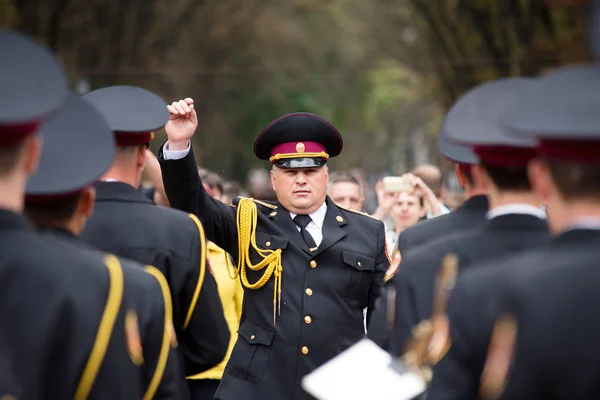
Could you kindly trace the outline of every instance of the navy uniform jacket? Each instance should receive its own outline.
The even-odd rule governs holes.
[[[516,348],[507,386],[501,399],[520,400],[564,399],[591,400],[600,398],[600,371],[598,364],[600,325],[598,318],[600,311],[600,293],[598,286],[600,271],[597,264],[600,257],[600,230],[584,229],[575,229],[566,232],[554,239],[548,250],[517,263],[524,272],[511,277],[506,294],[508,304],[517,317],[518,331]]]
[[[368,319],[380,294],[384,274],[389,265],[385,252],[385,240],[383,223],[370,217],[338,208],[331,200],[327,199],[327,210],[323,228],[323,240],[317,250],[311,253],[301,236],[288,211],[277,204],[258,203],[258,217],[256,239],[258,247],[266,249],[282,249],[282,306],[275,327],[273,321],[273,278],[259,290],[245,289],[239,336],[216,395],[217,399],[230,400],[237,399],[260,400],[311,399],[301,388],[301,380],[305,375],[364,337],[364,308],[369,307]],[[207,238],[237,258],[238,254],[238,237],[236,225],[236,209],[210,197],[200,182],[192,151],[184,159],[164,161],[159,153],[165,188],[172,206],[195,212],[202,221],[206,230]],[[258,279],[254,273],[249,276],[250,283]],[[258,262],[252,249],[253,263]]]
[[[438,240],[446,235],[453,234],[480,227],[485,221],[485,215],[488,210],[488,200],[486,196],[478,195],[469,199],[460,207],[456,211],[430,219],[425,220],[401,232],[398,239],[398,249],[403,256],[423,245],[430,241]]]
[[[7,336],[3,331],[1,326],[0,329],[0,399],[3,396],[11,396],[14,398],[18,399],[22,398],[21,391],[21,384],[16,375],[13,352],[11,348],[11,343],[8,343]]]
[[[173,319],[178,340],[185,359],[185,371],[187,375],[199,373],[209,369],[223,360],[226,352],[230,334],[224,315],[214,278],[207,268],[202,281],[200,263],[206,259],[205,243],[202,231],[188,216],[177,210],[156,206],[139,191],[124,183],[116,182],[101,182],[95,185],[97,197],[93,216],[87,223],[81,238],[100,250],[118,255],[144,264],[156,267],[167,279],[173,300]]]
[[[394,287],[396,292],[393,329],[387,327],[387,308],[383,301],[369,327],[369,337],[383,348],[397,355],[401,355],[414,327],[421,321],[430,317],[433,309],[435,278],[444,256],[450,252],[458,256],[460,272],[471,265],[540,246],[548,240],[548,230],[546,221],[531,215],[515,214],[504,214],[487,221],[482,228],[444,238],[427,244],[403,258],[399,272],[385,285]]]
[[[116,326],[124,326],[124,332],[129,333],[124,344],[136,345],[131,318],[136,321],[139,332],[139,344],[143,361],[136,370],[138,374],[136,378],[149,393],[156,393],[148,398],[159,399],[185,398],[187,394],[186,385],[179,355],[175,350],[177,344],[175,335],[172,331],[172,301],[167,282],[163,275],[155,267],[141,265],[126,259],[118,258],[124,277],[124,296]],[[65,243],[98,258],[103,258],[109,254],[101,252],[64,230],[43,230],[44,235],[51,240]],[[126,351],[121,353],[121,358],[105,360],[103,368],[119,368],[119,363],[130,363],[134,361],[136,348],[127,346]]]
[[[138,341],[135,334],[127,334],[125,327],[126,311],[132,309],[142,316],[147,315],[147,311],[164,316],[164,298],[160,287],[152,276],[132,276],[118,263],[105,263],[104,258],[82,250],[69,243],[44,236],[33,231],[22,216],[6,211],[0,211],[0,325],[12,352],[16,387],[20,392],[19,399],[116,398],[141,399],[147,393],[150,380],[161,384],[164,372],[159,369],[165,354],[162,345],[165,332],[165,320],[155,319],[150,322],[157,322],[140,328],[140,333],[148,343],[144,355],[148,367],[146,375],[130,358],[128,352]],[[162,387],[156,397],[169,398],[169,388]],[[156,372],[150,371],[154,363]],[[126,344],[129,339],[132,343],[131,347]]]

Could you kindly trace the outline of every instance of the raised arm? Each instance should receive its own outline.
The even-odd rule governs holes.
[[[191,139],[198,125],[197,116],[193,106],[193,100],[189,98],[172,103],[168,108],[171,115],[165,129],[169,140],[160,148],[158,156],[161,168],[163,182],[171,207],[196,215],[203,224],[207,238],[231,254],[237,255],[237,235],[235,210],[210,196],[205,190],[199,177],[191,143]]]

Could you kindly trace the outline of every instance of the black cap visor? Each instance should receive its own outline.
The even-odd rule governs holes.
[[[290,169],[307,168],[318,168],[323,166],[327,163],[327,159],[319,157],[320,158],[289,158],[277,160],[272,164],[280,168]]]

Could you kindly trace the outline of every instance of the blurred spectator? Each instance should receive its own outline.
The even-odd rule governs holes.
[[[263,195],[269,192],[265,191],[272,187],[271,186],[270,176],[268,171],[262,168],[256,168],[249,171],[248,178],[248,188],[249,196],[253,198],[260,199]]]
[[[333,202],[340,206],[358,211],[362,211],[364,203],[364,195],[363,188],[359,180],[351,174],[347,172],[335,172],[330,175],[328,193]]]
[[[204,175],[200,175],[202,181],[206,189],[207,185],[213,197],[222,201],[223,191],[223,183],[222,179],[218,174],[208,171]]]
[[[193,376],[188,377],[188,381],[192,399],[212,399],[222,378],[225,367],[230,357],[236,341],[242,312],[243,290],[239,279],[231,279],[230,275],[235,267],[229,254],[212,242],[208,241],[207,244],[209,265],[218,287],[219,296],[222,303],[224,313],[231,335],[228,349],[225,358],[221,363],[209,370]],[[224,189],[221,179],[217,174],[207,172],[203,180],[210,176],[211,183],[203,182],[208,193],[217,198],[217,194],[222,197]]]
[[[242,195],[242,191],[241,187],[239,183],[234,181],[224,182],[222,188],[223,186],[223,192],[222,196],[221,201],[226,204],[231,204],[232,200],[237,197]]]
[[[412,174],[413,175],[419,178],[423,181],[427,188],[429,188],[437,200],[440,208],[438,213],[435,212],[428,207],[427,213],[427,217],[430,218],[434,216],[445,214],[449,212],[449,208],[443,203],[445,196],[445,186],[441,171],[438,167],[431,164],[422,164],[413,169]]]
[[[259,192],[256,198],[257,199],[265,201],[278,202],[277,197],[275,192],[272,188],[271,186],[266,186]]]

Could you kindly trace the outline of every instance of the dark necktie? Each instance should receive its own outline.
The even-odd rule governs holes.
[[[306,229],[306,227],[312,220],[309,215],[296,215],[293,219],[296,224],[301,228],[300,231],[301,235],[311,251],[314,251],[317,247],[317,246],[313,238],[310,234]]]

